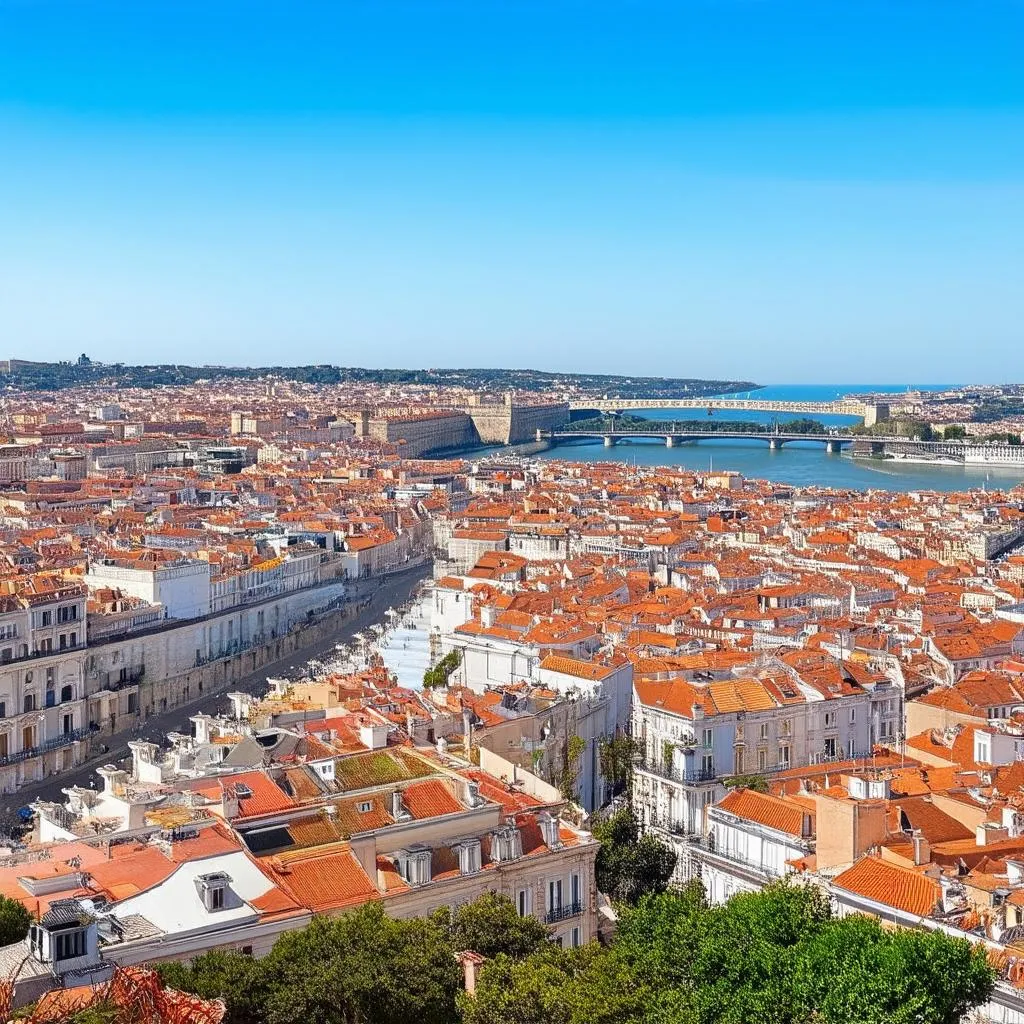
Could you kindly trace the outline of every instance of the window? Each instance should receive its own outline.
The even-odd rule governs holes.
[[[6,718],[6,701],[0,701],[0,719]]]
[[[84,928],[71,931],[55,934],[55,960],[59,961],[84,955],[86,951],[85,932]]]
[[[396,869],[402,878],[410,885],[422,885],[430,882],[432,878],[432,851],[428,848],[413,848],[406,851],[397,851],[394,856]]]
[[[573,873],[570,879],[571,900],[572,906],[580,906],[582,902],[581,883],[581,876],[577,873]]]
[[[825,728],[831,728],[836,726],[836,712],[832,711],[826,711],[824,714],[824,724]]]
[[[701,765],[701,772],[706,776],[714,776],[714,760],[713,755],[707,754],[702,756]]]
[[[454,849],[458,856],[459,860],[460,873],[464,875],[473,874],[481,870],[481,845],[479,839],[472,839],[458,844]]]
[[[246,945],[241,948],[241,954],[248,956],[253,956],[253,945]]]
[[[66,649],[67,645],[67,635],[63,633],[59,635],[59,646],[58,644],[60,650]]]
[[[522,838],[519,829],[513,825],[507,824],[492,832],[491,843],[491,858],[495,861],[501,863],[515,860],[522,856]]]
[[[40,618],[40,625],[44,627],[52,625],[52,611],[47,610],[42,612]]]
[[[548,891],[548,911],[559,910],[562,906],[562,882],[560,878],[549,882]]]
[[[62,720],[62,731],[65,736],[70,735],[73,731],[73,716],[70,714],[64,714]]]
[[[833,736],[825,740],[824,747],[824,751],[825,757],[831,760],[835,759],[837,755],[837,749],[836,740]]]
[[[767,750],[762,749],[758,751],[758,768],[763,771],[767,769]]]
[[[196,889],[207,911],[212,912],[225,909],[227,892],[231,879],[226,872],[213,872],[208,874],[200,875],[195,880]]]
[[[712,730],[706,727],[702,732],[702,745],[706,747],[711,747],[713,744],[713,737]]]
[[[61,702],[63,703],[73,699],[73,687],[70,685],[66,685],[62,687],[61,694]]]
[[[570,938],[570,946],[577,949],[581,944],[581,930],[578,926],[571,929]]]
[[[779,747],[779,763],[787,765],[790,763],[790,753],[791,749],[789,745],[783,745]]]
[[[77,633],[73,631],[70,634],[70,645],[73,647],[77,646]]]
[[[851,724],[856,723],[856,707],[850,707],[849,718]]]
[[[763,722],[760,726],[760,737],[761,741],[768,741],[768,724]]]
[[[517,908],[520,916],[524,917],[529,916],[532,912],[532,893],[530,889],[519,889],[517,896]]]
[[[28,693],[24,695],[23,702],[23,712],[25,713],[35,711],[35,695],[32,693]]]

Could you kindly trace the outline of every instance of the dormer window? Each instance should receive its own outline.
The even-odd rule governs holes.
[[[542,812],[537,819],[545,845],[550,849],[556,849],[561,845],[558,819],[548,812]]]
[[[54,933],[54,961],[59,961],[83,956],[86,952],[86,928],[76,928],[70,930]]]
[[[205,908],[209,912],[215,912],[224,909],[227,904],[227,894],[231,880],[230,876],[223,872],[217,872],[199,876],[196,880],[197,890]]]
[[[357,804],[357,811],[360,813],[367,813],[371,812],[373,806],[372,801],[362,801]]]
[[[417,846],[406,850],[397,851],[394,856],[395,866],[400,876],[411,886],[422,885],[430,882],[432,875],[432,852],[430,848]]]
[[[465,875],[475,874],[481,870],[481,845],[479,839],[470,839],[457,844],[453,848],[459,859],[460,874]]]
[[[522,838],[519,829],[512,825],[507,825],[492,833],[491,846],[491,858],[495,861],[501,863],[516,860],[522,856]]]
[[[410,820],[412,816],[405,806],[400,789],[392,792],[391,805],[391,817],[396,821]]]

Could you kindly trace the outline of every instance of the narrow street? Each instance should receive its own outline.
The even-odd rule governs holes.
[[[368,599],[368,605],[353,618],[347,620],[335,635],[326,641],[292,653],[277,662],[267,664],[257,671],[221,690],[205,694],[198,700],[149,717],[146,721],[104,739],[108,749],[77,768],[21,788],[14,794],[6,794],[6,803],[0,811],[0,834],[18,834],[20,823],[17,810],[39,798],[63,802],[62,789],[74,785],[87,785],[99,766],[120,761],[129,755],[128,742],[135,739],[163,742],[168,732],[176,731],[188,734],[190,730],[189,717],[202,712],[213,714],[227,710],[226,692],[238,691],[255,694],[264,691],[267,677],[297,675],[310,660],[329,655],[338,643],[350,642],[353,635],[382,620],[388,607],[398,608],[412,597],[420,582],[430,575],[429,564],[377,583],[365,581],[355,584],[351,591],[351,601],[356,604]]]

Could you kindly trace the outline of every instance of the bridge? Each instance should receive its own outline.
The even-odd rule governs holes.
[[[889,405],[882,403],[868,403],[858,399],[846,398],[829,401],[797,401],[747,398],[743,399],[714,397],[698,398],[605,398],[570,400],[570,414],[588,412],[618,414],[634,410],[671,409],[717,410],[734,412],[757,411],[802,415],[840,415],[861,418],[868,427],[889,419]]]
[[[856,439],[853,435],[822,434],[770,431],[687,431],[677,432],[633,430],[557,431],[537,429],[536,440],[556,443],[574,440],[601,438],[606,447],[610,447],[623,440],[655,440],[669,447],[704,440],[731,439],[757,440],[766,441],[772,450],[781,449],[787,442],[810,441],[824,444],[827,452],[840,452],[843,446],[852,444]]]

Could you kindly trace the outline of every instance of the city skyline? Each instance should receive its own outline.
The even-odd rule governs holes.
[[[267,5],[75,5],[53,2],[0,5],[0,186],[8,200],[0,246],[0,330],[8,356],[152,363],[498,366],[781,381],[1020,379],[1024,197],[1024,74],[1013,48],[1024,27],[1022,7],[1007,1],[968,11],[951,4],[856,5],[736,3],[496,5],[483,12],[468,3],[303,5],[286,13]]]

